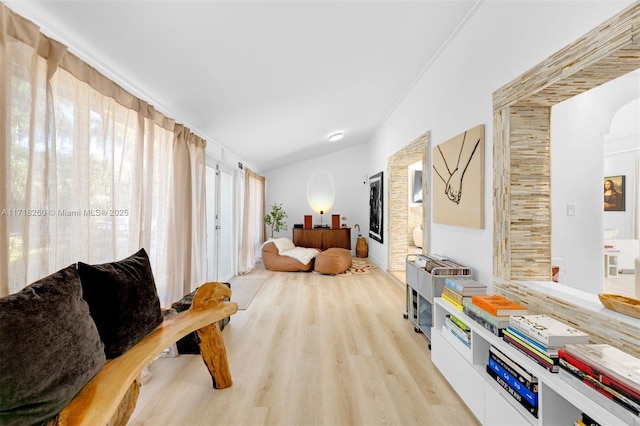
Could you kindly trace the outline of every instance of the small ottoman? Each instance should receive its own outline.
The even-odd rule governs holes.
[[[314,270],[319,273],[326,274],[331,274],[333,275],[342,273],[349,269],[352,264],[352,257],[349,250],[341,248],[330,248],[324,251],[323,251],[316,256],[315,261]]]

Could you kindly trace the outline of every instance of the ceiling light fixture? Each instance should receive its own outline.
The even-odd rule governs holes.
[[[331,142],[334,142],[340,140],[344,137],[344,132],[342,131],[338,131],[340,132],[336,132],[328,136],[328,140]]]

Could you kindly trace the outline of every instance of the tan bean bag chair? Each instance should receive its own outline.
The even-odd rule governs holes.
[[[324,274],[329,274],[333,275],[343,273],[351,267],[352,263],[352,258],[351,253],[348,249],[334,247],[326,250],[317,255],[315,261],[314,271]]]
[[[280,254],[277,245],[272,241],[266,241],[262,247],[262,258],[266,269],[274,271],[288,272],[307,271],[313,270],[314,260],[313,256],[307,263],[304,263],[294,257]],[[284,252],[296,252],[307,251],[314,250],[316,253],[312,253],[314,257],[319,251],[315,249],[307,249],[299,247],[294,247],[296,248]]]

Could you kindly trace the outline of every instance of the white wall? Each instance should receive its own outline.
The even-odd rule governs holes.
[[[321,181],[329,180],[333,183],[334,193],[334,202],[330,210],[324,214],[323,223],[331,225],[331,214],[338,214],[347,217],[347,224],[351,228],[352,250],[355,254],[355,245],[358,232],[353,227],[356,223],[360,225],[362,235],[368,237],[369,206],[368,201],[369,189],[367,171],[367,145],[360,145],[339,152],[311,159],[307,161],[273,170],[265,174],[266,182],[266,205],[268,210],[273,203],[282,203],[284,209],[288,216],[287,223],[288,229],[273,236],[291,238],[293,225],[297,223],[303,223],[304,215],[313,214],[313,224],[320,224],[320,215],[313,211],[307,200],[308,185],[312,184],[319,176]],[[367,239],[371,245],[371,240]]]
[[[368,170],[370,174],[386,169],[387,158],[426,131],[431,131],[432,141],[436,145],[478,124],[485,124],[485,229],[477,230],[430,223],[432,252],[446,255],[471,267],[477,280],[490,284],[492,276],[493,226],[492,190],[493,186],[492,165],[492,93],[496,90],[632,3],[631,1],[584,1],[562,2],[519,1],[509,2],[486,1],[480,3],[468,19],[467,23],[452,39],[436,60],[429,66],[374,137],[371,142]],[[383,268],[387,263],[387,250],[385,245],[370,241],[370,256]]]
[[[553,107],[551,116],[552,202],[552,256],[564,258],[565,267],[563,284],[592,293],[601,293],[604,287],[603,242],[603,228],[619,228],[618,238],[631,238],[633,181],[635,160],[638,156],[638,151],[605,157],[605,137],[610,131],[612,119],[621,107],[640,95],[637,76],[626,83],[624,78],[599,87],[572,98]],[[626,175],[627,183],[625,194],[627,200],[625,212],[603,212],[603,176]],[[575,216],[568,215],[567,204],[575,205]]]

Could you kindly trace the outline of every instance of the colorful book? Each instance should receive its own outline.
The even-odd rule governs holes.
[[[480,295],[486,294],[487,286],[476,281],[469,277],[451,277],[445,279],[445,287],[449,288],[454,291],[464,296],[470,296],[475,294]]]
[[[447,301],[449,303],[453,306],[460,311],[463,311],[463,306],[455,301],[445,294],[443,293],[441,296],[443,300]]]
[[[551,348],[561,348],[567,344],[584,344],[589,342],[589,335],[581,331],[562,322],[544,314],[538,315],[515,315],[510,317],[508,325],[541,343],[545,346]]]
[[[536,347],[511,332],[509,328],[504,330],[504,335],[509,337],[513,340],[519,343],[530,351],[538,355],[543,358],[547,361],[553,364],[557,364],[558,359],[558,355],[551,355],[545,352],[540,350]]]
[[[487,321],[482,317],[476,314],[475,312],[471,311],[465,306],[463,308],[463,312],[472,319],[481,325],[492,333],[499,337],[502,337],[504,328],[499,328],[495,325]]]
[[[491,314],[477,305],[473,304],[471,297],[465,297],[462,304],[466,311],[471,312],[485,319],[489,323],[493,324],[497,328],[502,329],[506,328],[509,324],[509,317],[504,317],[506,316],[499,317]]]
[[[501,366],[493,359],[489,358],[488,360],[488,364],[491,368],[500,377],[504,380],[530,404],[534,407],[537,407],[538,403],[538,396],[537,392],[533,392],[521,383],[513,376]]]
[[[550,356],[558,356],[558,348],[550,348],[544,345],[531,337],[520,331],[508,325],[507,329],[510,333],[531,345],[542,352],[547,354]]]
[[[545,368],[549,371],[556,374],[559,370],[559,363],[558,358],[553,359],[549,361],[548,357],[544,357],[544,356],[528,347],[520,341],[515,339],[511,336],[507,334],[505,328],[505,332],[503,336],[503,340],[508,343],[518,350],[523,354],[541,366]]]
[[[585,384],[598,392],[604,396],[616,402],[637,415],[640,414],[640,403],[634,400],[627,395],[620,391],[604,384],[574,365],[569,362],[565,359],[561,357],[560,361],[561,371],[564,372],[566,371],[580,380]]]
[[[527,308],[500,295],[472,295],[472,302],[493,315],[498,316],[525,315],[528,313]]]
[[[537,393],[538,383],[538,378],[512,359],[507,356],[494,346],[491,344],[490,349],[489,356],[501,365],[506,370],[522,383],[529,389]]]
[[[559,351],[561,356],[580,368],[598,380],[615,388],[618,388],[631,396],[640,402],[640,359],[626,353],[608,344],[582,344],[578,345],[567,345],[564,349]]]
[[[517,401],[526,409],[538,419],[538,408],[536,405],[535,407],[530,404],[514,389],[492,369],[488,364],[486,368],[487,373],[504,389]]]
[[[450,315],[446,315],[446,317],[450,318],[452,322],[453,322],[462,330],[466,332],[471,332],[470,327],[458,318],[456,316],[449,314]]]
[[[472,347],[471,346],[471,337],[470,333],[467,333],[460,329],[448,318],[445,318],[444,329],[447,330],[468,348]]]
[[[445,286],[442,290],[442,294],[447,296],[451,299],[455,301],[460,304],[462,304],[462,301],[464,296],[462,294],[458,293],[450,288]]]

